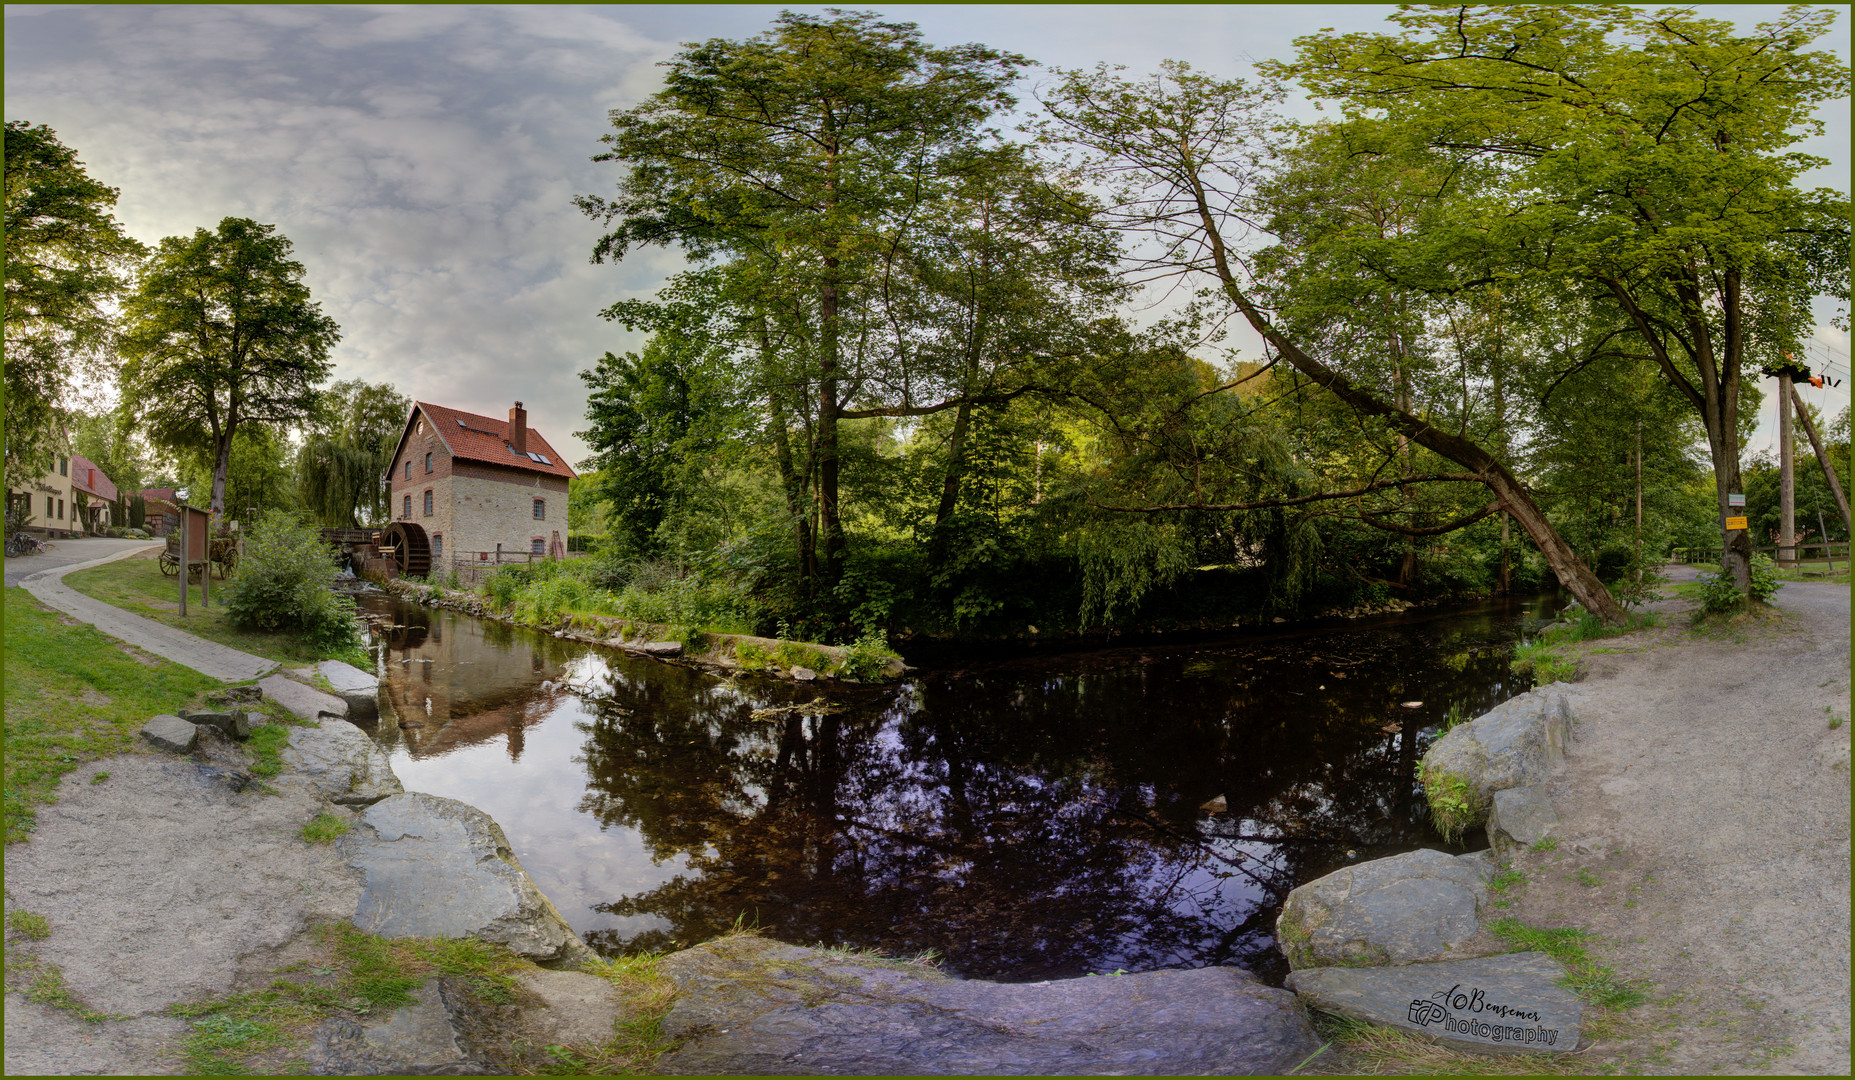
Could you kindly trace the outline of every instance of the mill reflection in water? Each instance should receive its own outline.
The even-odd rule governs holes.
[[[1439,843],[1427,825],[1412,773],[1451,702],[1473,715],[1526,686],[1508,675],[1506,643],[1537,604],[1503,603],[1361,627],[996,660],[962,670],[940,670],[897,688],[799,687],[759,678],[731,681],[453,613],[370,598],[366,606],[395,628],[378,632],[393,709],[376,734],[408,789],[464,799],[501,823],[526,868],[590,944],[606,954],[693,944],[743,921],[785,941],[869,946],[893,955],[935,949],[957,975],[1011,980],[1057,978],[1089,972],[1237,964],[1277,982],[1287,969],[1272,942],[1273,917],[1291,887],[1350,862]]]

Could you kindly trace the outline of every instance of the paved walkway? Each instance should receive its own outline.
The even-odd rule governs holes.
[[[214,643],[78,593],[63,583],[64,574],[126,558],[163,545],[159,542],[132,542],[128,547],[121,541],[62,541],[58,550],[29,559],[91,554],[87,561],[46,564],[29,574],[20,572],[17,559],[7,561],[6,585],[19,584],[43,604],[91,624],[106,635],[125,641],[143,650],[223,681],[241,681],[260,677],[278,668],[277,662]],[[85,544],[110,544],[117,549],[105,552],[100,546],[84,551]]]

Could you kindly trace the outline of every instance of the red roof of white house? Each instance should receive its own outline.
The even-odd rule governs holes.
[[[106,501],[114,502],[118,496],[118,489],[111,479],[93,463],[80,456],[73,455],[70,460],[71,477],[74,488],[95,496]]]
[[[572,479],[577,475],[539,432],[531,425],[526,428],[526,455],[517,455],[509,445],[508,421],[416,401],[400,440],[401,446],[412,430],[413,417],[421,412],[456,459],[477,461],[504,467]]]

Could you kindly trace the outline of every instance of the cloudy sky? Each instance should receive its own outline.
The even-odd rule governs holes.
[[[618,266],[588,263],[600,229],[572,206],[573,195],[611,191],[618,166],[592,163],[611,109],[631,107],[657,88],[658,64],[688,40],[750,36],[766,28],[781,8],[755,5],[589,7],[9,6],[5,10],[5,118],[52,125],[101,181],[121,189],[118,216],[130,233],[150,244],[236,215],[276,224],[294,243],[314,294],[342,327],[336,376],[391,382],[410,396],[498,417],[523,398],[533,424],[575,461],[583,456],[584,389],[576,374],[604,353],[640,343],[596,314],[618,298],[649,295],[682,261],[672,252],[641,252]],[[1107,61],[1145,72],[1167,57],[1227,75],[1249,74],[1249,61],[1292,56],[1292,38],[1327,25],[1343,31],[1381,28],[1393,6],[908,6],[877,6],[886,18],[917,22],[932,43],[985,42],[1054,66],[1079,67]],[[1834,162],[1809,182],[1845,188],[1850,165],[1847,103],[1826,112],[1830,133],[1805,148]],[[1824,326],[1812,349],[1847,373],[1847,336]],[[1705,10],[1747,26],[1780,12],[1777,6],[1721,5]],[[1848,402],[1848,385],[1816,395],[1831,416]],[[1850,56],[1847,18],[1822,45]]]

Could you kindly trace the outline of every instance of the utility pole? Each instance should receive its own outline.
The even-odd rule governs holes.
[[[1829,485],[1837,501],[1847,528],[1855,529],[1855,524],[1851,524],[1850,506],[1836,472],[1826,454],[1799,392],[1792,384],[1789,394],[1796,411],[1797,422],[1802,425]]]
[[[1780,566],[1794,567],[1796,563],[1795,538],[1795,498],[1792,409],[1785,407],[1792,392],[1789,374],[1781,371],[1777,377],[1779,398],[1780,490],[1780,522],[1777,559]]]

